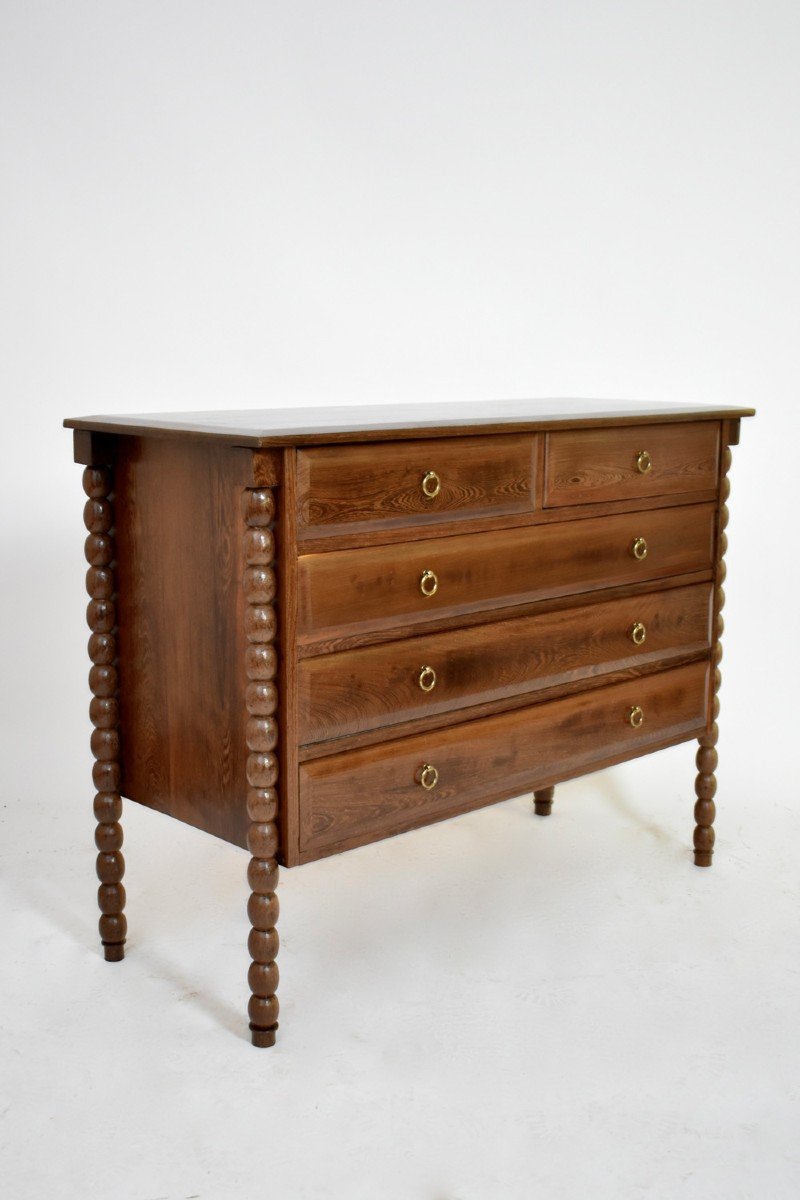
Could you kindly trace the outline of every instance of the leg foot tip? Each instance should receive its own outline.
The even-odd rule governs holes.
[[[277,1025],[268,1029],[262,1029],[254,1028],[251,1024],[250,1028],[251,1032],[251,1039],[253,1046],[264,1048],[274,1046],[276,1041]]]
[[[542,801],[534,801],[534,807],[535,815],[540,816],[547,816],[551,815],[552,809],[552,802]]]
[[[103,944],[105,960],[109,962],[115,962],[124,960],[124,943],[117,944]]]
[[[709,852],[701,852],[695,851],[694,862],[696,866],[708,868],[712,866],[712,854]]]

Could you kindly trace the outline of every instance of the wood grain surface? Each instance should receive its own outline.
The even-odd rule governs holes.
[[[508,606],[531,600],[648,580],[710,567],[713,561],[716,508],[712,505],[694,505],[557,524],[435,539],[431,541],[300,556],[298,576],[298,637],[307,642],[355,631],[386,629],[398,624],[417,625],[436,618]],[[632,554],[636,538],[646,539],[648,555],[639,562]],[[422,585],[426,571],[436,578],[436,594],[423,596]]]
[[[710,664],[696,663],[615,685],[424,734],[303,764],[300,769],[302,848],[305,860],[336,849],[373,840],[461,811],[529,791],[538,790],[613,761],[631,757],[652,747],[696,736],[705,726]],[[428,791],[421,785],[421,770],[427,763],[439,773],[435,788]],[[645,720],[639,729],[629,723],[630,708],[642,707]]]
[[[547,507],[703,492],[716,487],[720,440],[720,424],[715,422],[693,424],[655,425],[646,428],[590,429],[551,433],[546,436],[545,503]],[[647,453],[650,468],[644,473],[637,466],[638,455]]]
[[[535,440],[532,436],[476,437],[314,448],[297,452],[298,525],[299,537],[423,524],[427,526],[456,518],[498,516],[529,511],[533,504],[533,469]],[[428,475],[427,489],[437,494],[426,495],[422,483]]]
[[[240,845],[245,845],[248,823],[244,802],[246,747],[242,543],[240,525],[241,463],[226,445],[207,445],[161,440],[120,438],[117,454],[117,521],[120,628],[119,638],[121,735],[128,749],[123,766],[123,795]]]
[[[303,660],[299,666],[297,684],[300,741],[306,744],[464,708],[634,666],[668,662],[671,657],[706,651],[710,646],[711,586],[703,584],[682,588],[674,588],[512,619]],[[644,639],[640,646],[633,641],[633,629],[640,624]]]

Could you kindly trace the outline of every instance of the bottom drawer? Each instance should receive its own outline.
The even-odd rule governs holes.
[[[706,726],[709,666],[705,661],[533,706],[305,763],[300,767],[301,859],[306,861],[320,855],[378,839],[447,816],[554,783],[698,734]],[[631,709],[641,709],[641,724],[631,724]]]

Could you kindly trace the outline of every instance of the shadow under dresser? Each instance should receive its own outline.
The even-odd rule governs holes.
[[[334,408],[92,417],[67,420],[84,474],[91,705],[101,940],[108,960],[123,959],[126,931],[121,797],[137,801],[249,849],[249,1025],[255,1046],[273,1045],[277,1029],[278,865],[298,865],[529,791],[538,815],[550,814],[556,783],[696,737],[694,859],[710,867],[714,844],[716,741],[730,450],[750,409],[535,400],[505,404]]]

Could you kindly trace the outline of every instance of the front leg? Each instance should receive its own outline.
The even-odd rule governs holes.
[[[115,548],[112,497],[112,468],[87,466],[83,474],[83,486],[87,499],[84,509],[84,522],[88,532],[85,544],[85,554],[88,564],[86,586],[90,598],[87,610],[87,622],[91,631],[88,648],[92,665],[88,679],[93,696],[90,706],[90,718],[94,727],[91,737],[91,747],[94,757],[93,780],[96,790],[94,812],[97,823],[95,841],[97,849],[98,902],[101,912],[99,928],[106,961],[123,960],[127,926],[124,910],[126,897],[123,882],[125,863],[121,851],[123,835],[119,820],[121,814],[119,720],[115,597]]]
[[[716,721],[719,711],[718,694],[721,682],[720,662],[722,658],[722,648],[720,640],[724,625],[721,613],[725,600],[723,585],[726,575],[725,553],[727,549],[727,528],[729,516],[727,505],[730,489],[728,474],[732,459],[730,447],[726,445],[723,450],[721,464],[720,499],[718,514],[715,581],[714,586],[714,614],[713,633],[712,722],[708,730],[699,739],[699,748],[696,756],[697,776],[695,782],[696,801],[694,812],[696,824],[694,835],[694,860],[696,866],[711,867],[715,840],[713,824],[716,813],[714,798],[716,791],[716,781],[718,726]]]
[[[276,924],[280,907],[276,893],[278,878],[278,795],[276,786],[278,775],[276,710],[278,706],[275,596],[274,493],[269,489],[248,489],[243,494],[244,536],[245,651],[247,727],[247,811],[250,822],[247,844],[252,856],[247,873],[251,894],[248,905],[251,928],[248,945],[252,960],[248,977],[250,989],[249,1014],[252,1043],[260,1048],[275,1045],[279,1007],[276,991],[278,982],[277,952],[279,942]]]

